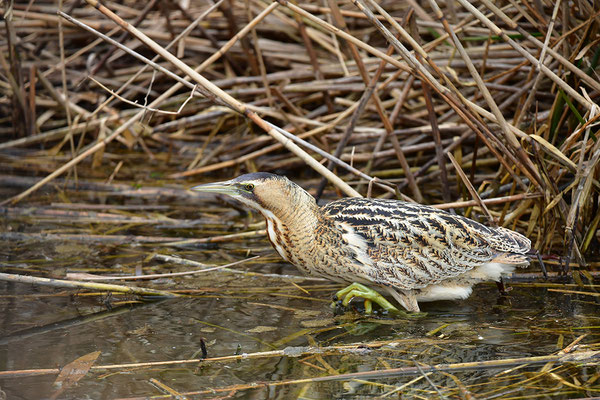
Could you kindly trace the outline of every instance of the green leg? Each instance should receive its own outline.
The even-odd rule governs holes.
[[[364,299],[365,303],[365,314],[372,314],[372,303],[374,302],[390,313],[400,313],[399,310],[388,301],[380,294],[378,292],[359,283],[354,283],[336,293],[336,298],[342,300],[342,305],[346,307],[354,297],[359,297]]]

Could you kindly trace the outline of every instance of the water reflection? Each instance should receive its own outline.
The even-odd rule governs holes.
[[[350,311],[338,314],[330,307],[331,297],[340,286],[325,282],[295,280],[214,271],[201,275],[178,277],[142,283],[160,289],[179,289],[189,297],[142,303],[138,297],[46,288],[28,284],[0,283],[0,370],[21,371],[19,376],[0,376],[0,389],[11,399],[50,398],[58,369],[87,353],[102,352],[94,367],[78,384],[66,390],[61,398],[144,398],[165,393],[155,385],[157,381],[191,398],[329,398],[362,399],[386,395],[423,398],[458,397],[467,392],[482,399],[538,395],[540,388],[555,388],[555,398],[567,398],[594,394],[600,384],[594,366],[548,363],[548,371],[542,372],[543,364],[524,367],[471,368],[453,372],[407,374],[401,376],[309,382],[312,378],[394,368],[451,364],[553,354],[586,332],[582,349],[596,349],[599,318],[593,299],[516,283],[507,297],[501,298],[495,285],[479,285],[466,301],[423,303],[423,314],[415,317],[366,316]],[[264,257],[237,269],[269,274],[294,275],[298,271],[275,256],[264,236],[229,242],[170,248],[127,243],[118,244],[41,241],[7,241],[2,272],[62,277],[68,272],[107,274],[161,273],[187,270],[184,266],[147,260],[152,250],[212,264],[223,264],[257,254]],[[146,235],[192,236],[188,231],[164,233],[147,227],[131,227],[131,234]],[[208,361],[198,361],[203,341],[207,345]],[[167,362],[163,365],[142,366],[117,366],[122,364]],[[176,359],[193,361],[168,364]]]

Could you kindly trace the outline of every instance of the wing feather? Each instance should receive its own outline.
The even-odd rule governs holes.
[[[365,272],[377,283],[408,289],[421,288],[457,276],[478,266],[488,263],[500,256],[513,255],[523,255],[530,250],[530,240],[521,235],[505,228],[490,228],[464,217],[454,215],[432,207],[393,200],[346,198],[328,204],[322,208],[324,215],[334,220],[342,231],[351,232],[361,238],[360,247],[361,255],[365,252],[372,261]],[[358,243],[355,237],[353,242]]]

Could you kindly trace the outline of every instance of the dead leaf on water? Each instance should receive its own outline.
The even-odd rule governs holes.
[[[80,357],[63,367],[60,372],[53,385],[57,390],[52,397],[54,399],[67,389],[75,384],[86,375],[101,353],[99,350]]]

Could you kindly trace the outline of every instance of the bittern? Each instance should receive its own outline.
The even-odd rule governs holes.
[[[372,301],[392,313],[398,309],[376,291],[366,286],[374,286],[389,294],[407,311],[420,312],[418,302],[441,300],[465,299],[470,295],[474,284],[485,281],[499,281],[503,275],[512,273],[515,267],[529,265],[530,240],[518,233],[501,227],[490,228],[470,219],[428,206],[395,200],[364,198],[343,198],[319,207],[312,195],[285,177],[269,173],[260,172],[243,175],[227,181],[196,186],[192,190],[228,195],[262,214],[266,220],[268,238],[277,252],[306,275],[326,278],[333,281],[352,284],[336,294],[346,307],[354,297],[364,298],[366,312],[372,311]]]

